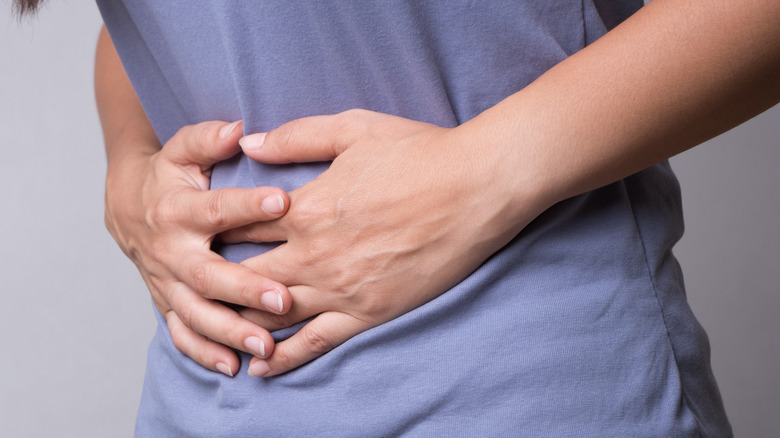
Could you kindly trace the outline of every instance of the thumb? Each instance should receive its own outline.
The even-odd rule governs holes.
[[[183,127],[168,141],[163,149],[163,153],[173,162],[182,165],[189,165],[194,164],[198,165],[205,171],[218,162],[228,159],[238,153],[239,149],[236,143],[242,132],[241,128],[241,121],[230,123],[219,121],[210,121]]]
[[[296,333],[288,339],[276,344],[273,354],[269,358],[261,359],[254,357],[250,362],[248,373],[254,377],[268,377],[278,375],[299,367],[327,353],[345,342],[354,336],[370,328],[370,324],[343,313],[335,312],[325,312],[320,314],[306,324]]]
[[[251,158],[264,163],[275,164],[298,162],[331,161],[347,149],[362,135],[366,133],[375,113],[364,110],[350,110],[334,115],[314,116],[298,119],[287,123],[267,133],[258,133],[245,136],[239,142],[245,154]]]

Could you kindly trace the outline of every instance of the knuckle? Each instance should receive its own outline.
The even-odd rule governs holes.
[[[191,282],[191,286],[204,297],[208,297],[207,293],[212,282],[213,275],[214,275],[212,266],[208,263],[196,263],[191,269],[190,276]]]
[[[196,148],[214,143],[214,133],[212,129],[210,129],[210,124],[202,123],[194,126],[193,139],[194,141],[189,145]]]
[[[236,284],[237,290],[236,292],[237,296],[236,304],[240,304],[257,308],[262,306],[260,299],[260,294],[257,293],[257,288],[253,287],[255,283],[251,277],[247,276]]]
[[[295,122],[290,122],[280,126],[269,133],[266,142],[270,146],[275,146],[274,150],[282,161],[291,161],[290,157],[285,151],[289,150],[289,146],[297,143],[299,138],[299,131]]]
[[[195,304],[191,302],[185,302],[175,311],[178,317],[184,325],[189,328],[193,328],[195,321],[195,315],[196,313],[195,308]]]
[[[164,229],[174,225],[178,219],[178,210],[171,199],[164,199],[154,205],[145,212],[144,219],[147,226],[152,229]]]
[[[308,325],[301,329],[305,348],[310,352],[316,355],[320,355],[329,352],[336,346],[334,342],[328,338],[326,334],[322,332],[320,328],[313,328],[308,326]]]
[[[224,212],[226,204],[225,201],[225,193],[221,191],[210,191],[208,200],[205,206],[205,220],[211,227],[222,228],[226,226],[227,222],[226,216]]]
[[[330,218],[335,214],[335,209],[330,207],[322,201],[311,197],[308,199],[302,200],[292,205],[288,214],[291,218],[293,222],[300,231],[316,231]]]

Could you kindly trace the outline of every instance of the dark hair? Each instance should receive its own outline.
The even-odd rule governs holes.
[[[28,14],[31,15],[37,11],[39,7],[45,0],[14,0],[13,4],[15,12],[21,17]]]

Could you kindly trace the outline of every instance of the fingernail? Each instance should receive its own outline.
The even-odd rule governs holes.
[[[223,139],[229,136],[232,132],[237,126],[240,122],[241,121],[237,121],[232,123],[221,128],[219,133],[219,137]]]
[[[266,133],[257,133],[242,137],[239,141],[239,143],[243,149],[256,149],[260,148],[263,144],[266,137]]]
[[[261,339],[257,337],[252,336],[245,339],[244,345],[250,352],[256,356],[261,357],[265,357],[265,348],[263,343]]]
[[[283,311],[283,303],[281,295],[277,292],[265,292],[261,297],[261,302],[268,310],[277,311],[280,313]]]
[[[221,372],[226,375],[230,377],[233,377],[234,375],[231,369],[227,364],[221,362],[216,364],[216,368]]]
[[[278,214],[284,211],[284,199],[279,195],[273,195],[267,197],[262,201],[261,205],[261,209],[267,213],[272,214]]]
[[[249,375],[253,377],[262,377],[266,375],[270,370],[269,365],[264,361],[256,361],[252,364],[251,364],[248,370]]]

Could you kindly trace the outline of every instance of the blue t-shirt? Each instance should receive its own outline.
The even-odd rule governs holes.
[[[683,231],[678,184],[667,163],[662,163],[611,185],[559,203],[540,216],[468,278],[437,299],[394,320],[359,335],[319,359],[279,377],[260,379],[247,376],[248,356],[242,355],[242,370],[232,379],[202,368],[175,349],[162,317],[149,351],[147,372],[136,430],[138,436],[551,436],[614,436],[618,437],[731,436],[709,363],[708,341],[686,302],[681,273],[671,249]],[[589,44],[643,5],[638,0],[394,1],[210,1],[97,0],[107,26],[145,110],[163,143],[184,125],[209,120],[244,120],[246,133],[266,131],[299,117],[363,108],[450,127],[465,122],[533,81],[554,65]],[[264,165],[240,156],[216,166],[212,187],[278,186],[290,190],[316,177],[328,164]],[[268,245],[242,244],[224,248],[223,256],[237,262],[268,249]]]

